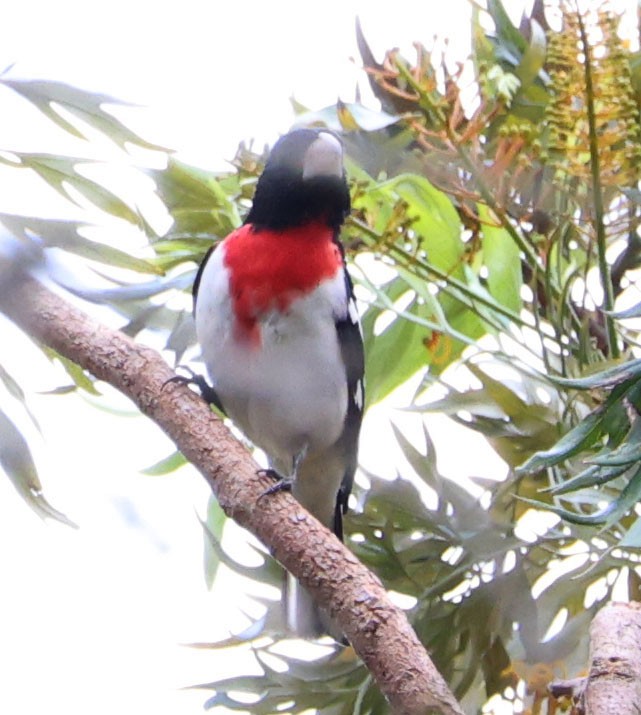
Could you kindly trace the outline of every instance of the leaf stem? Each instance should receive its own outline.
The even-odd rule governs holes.
[[[600,174],[600,162],[594,99],[594,84],[591,61],[590,48],[582,16],[577,1],[576,10],[581,42],[583,47],[584,61],[584,71],[586,95],[586,108],[589,132],[590,164],[595,220],[599,272],[603,293],[603,301],[604,315],[609,354],[614,358],[619,357],[619,351],[613,318],[609,314],[614,308],[614,292],[606,252],[607,245],[604,218],[605,214]]]
[[[452,291],[452,296],[469,307],[474,309],[474,303],[479,303],[521,326],[531,327],[520,315],[501,305],[492,299],[475,292],[466,285],[452,276],[430,264],[420,260],[395,244],[385,244],[389,251],[395,254],[404,261],[405,266],[414,266],[423,270],[431,277],[445,282]],[[381,235],[364,222],[352,217],[348,220],[354,225],[366,236],[373,239],[375,243],[380,244]],[[459,294],[454,294],[455,290]]]

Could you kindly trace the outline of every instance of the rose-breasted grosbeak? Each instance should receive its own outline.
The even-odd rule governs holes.
[[[203,396],[219,405],[248,438],[268,454],[271,468],[281,475],[301,504],[342,539],[342,515],[346,510],[357,461],[357,446],[364,401],[363,377],[364,360],[359,318],[338,234],[351,206],[343,165],[342,143],[328,130],[300,129],[288,133],[275,144],[256,187],[253,205],[244,224],[211,250],[200,267],[194,286],[195,316],[198,339],[213,386]],[[288,629],[303,637],[333,631],[328,618],[314,606],[309,596],[291,576],[283,598]]]

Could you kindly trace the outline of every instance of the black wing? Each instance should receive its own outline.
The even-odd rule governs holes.
[[[204,400],[209,404],[215,406],[224,416],[226,412],[214,387],[208,383],[205,377],[192,372],[190,378],[180,378],[180,380],[186,384],[193,384],[198,388]],[[219,243],[216,243],[209,248],[200,264],[192,287],[193,307],[193,313],[195,317],[197,297],[203,272],[206,265],[213,252],[217,247]]]
[[[198,292],[202,276],[205,266],[212,254],[219,244],[216,243],[209,248],[199,266],[193,285],[192,290],[193,306],[192,310],[195,315],[196,304]]]
[[[334,532],[339,538],[343,538],[342,516],[346,513],[348,506],[348,499],[352,489],[355,471],[357,466],[359,436],[363,413],[364,403],[364,352],[361,328],[353,291],[353,287],[349,274],[344,270],[348,300],[348,311],[344,318],[335,323],[347,376],[348,390],[348,406],[343,431],[337,445],[343,450],[345,469],[342,483],[337,495],[334,522]]]

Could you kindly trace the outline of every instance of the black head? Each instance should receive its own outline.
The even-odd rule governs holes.
[[[343,150],[339,139],[327,129],[297,129],[281,137],[273,148],[257,185],[252,208],[245,221],[264,228],[280,229],[302,225],[310,221],[321,220],[337,231],[350,211],[350,198],[343,165]]]

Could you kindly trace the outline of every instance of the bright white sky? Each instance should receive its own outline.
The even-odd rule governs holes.
[[[289,98],[294,95],[302,102],[316,108],[334,103],[339,96],[347,101],[353,99],[356,82],[363,76],[350,58],[358,57],[354,36],[354,17],[359,14],[367,37],[379,55],[390,46],[408,47],[416,37],[428,44],[436,31],[449,35],[456,46],[464,47],[469,34],[469,6],[467,0],[452,0],[446,5],[416,0],[400,0],[393,4],[352,0],[320,5],[289,0],[230,2],[211,0],[186,0],[182,3],[142,0],[93,3],[70,0],[52,3],[29,0],[13,4],[0,47],[0,67],[16,62],[12,75],[58,79],[150,106],[150,113],[140,112],[131,122],[144,127],[145,136],[184,151],[186,157],[205,165],[219,164],[221,157],[231,156],[240,139],[254,137],[262,142],[273,139],[288,128],[292,120]]]
[[[82,399],[33,395],[31,405],[41,420],[44,439],[32,434],[40,471],[49,500],[81,526],[78,532],[38,520],[19,499],[6,479],[0,479],[0,568],[2,588],[0,607],[0,712],[31,715],[39,711],[75,715],[132,714],[184,715],[201,712],[206,693],[177,692],[179,686],[215,679],[210,654],[182,649],[176,644],[218,638],[244,623],[232,606],[224,607],[224,596],[207,594],[202,575],[202,534],[193,509],[203,511],[208,489],[189,469],[171,477],[145,477],[136,472],[171,452],[169,443],[141,418],[118,419],[98,409],[87,409]],[[339,3],[190,0],[113,0],[109,2],[26,0],[9,4],[3,14],[0,68],[15,63],[11,76],[56,79],[148,106],[144,109],[127,111],[127,123],[146,138],[179,150],[181,159],[219,169],[243,138],[270,142],[291,125],[290,95],[316,110],[341,98],[352,101],[357,81],[365,86],[356,56],[353,18],[358,14],[375,54],[398,45],[409,55],[414,38],[428,44],[435,33],[450,37],[457,52],[464,57],[469,28],[468,0],[397,0],[393,3],[362,0],[343,0]],[[0,148],[55,152],[54,137],[6,91],[0,88]],[[26,365],[20,336],[0,324],[3,365],[35,390],[50,390],[62,380],[44,361]],[[39,211],[34,194],[16,191],[8,194],[5,186],[0,210]]]

